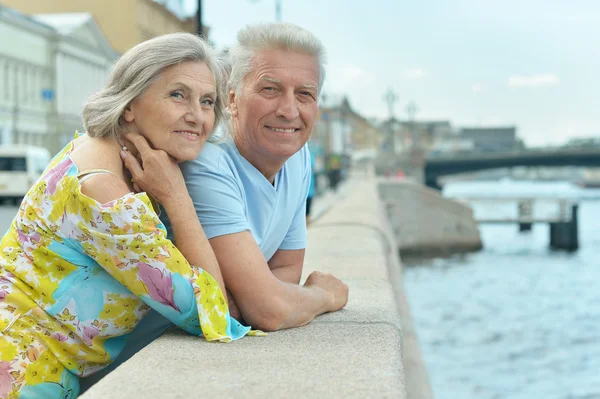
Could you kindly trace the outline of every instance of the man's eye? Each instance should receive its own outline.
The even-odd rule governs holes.
[[[314,97],[312,93],[313,92],[305,91],[301,91],[300,94],[304,96],[310,97]]]
[[[274,91],[275,89],[274,87],[268,86],[266,88],[265,86],[263,90],[270,91]]]

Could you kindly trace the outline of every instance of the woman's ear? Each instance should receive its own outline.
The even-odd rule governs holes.
[[[232,117],[236,117],[238,116],[238,112],[237,107],[235,100],[235,92],[232,90],[229,91],[228,106],[229,112],[231,116]]]
[[[129,104],[125,109],[125,110],[123,113],[123,118],[125,121],[130,123],[134,121],[134,112],[133,112],[131,104]]]

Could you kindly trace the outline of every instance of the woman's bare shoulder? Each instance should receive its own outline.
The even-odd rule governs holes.
[[[119,144],[106,139],[92,138],[85,136],[81,136],[75,140],[73,149],[70,155],[71,159],[76,165],[79,172],[82,193],[94,199],[103,204],[122,197],[132,191],[130,184],[127,183],[127,178],[119,152]]]

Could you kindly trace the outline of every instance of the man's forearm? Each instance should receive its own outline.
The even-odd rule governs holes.
[[[302,286],[295,284],[282,282],[282,284],[288,292],[286,304],[283,306],[286,310],[284,316],[281,320],[277,330],[302,326],[308,324],[318,315],[331,311],[332,304],[333,300],[330,294],[318,287],[312,286]]]
[[[298,285],[300,283],[303,266],[305,249],[301,249],[299,250],[278,250],[268,262],[269,268],[274,276],[279,280],[284,282]]]
[[[299,285],[301,279],[302,267],[298,267],[295,265],[285,265],[287,266],[281,266],[271,270],[274,276],[276,277],[281,281],[287,283]]]

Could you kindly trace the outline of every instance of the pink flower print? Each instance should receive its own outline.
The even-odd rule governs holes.
[[[22,245],[28,243],[29,241],[29,237],[24,233],[21,230],[17,229],[18,239],[19,241]]]
[[[171,275],[167,271],[163,271],[141,262],[137,264],[139,276],[148,289],[149,294],[152,299],[158,302],[171,307],[179,312],[181,311],[174,302],[174,293]]]
[[[64,175],[72,165],[71,159],[67,158],[60,162],[53,168],[49,170],[43,178],[47,182],[47,186],[45,192],[47,194],[53,195],[56,191],[56,187],[59,181]]]
[[[91,346],[93,342],[93,338],[98,335],[99,331],[96,327],[92,326],[84,326],[83,329],[83,334],[82,338],[86,345]]]
[[[34,242],[39,244],[41,240],[41,236],[38,232],[34,232],[30,237],[30,241],[33,243]]]
[[[12,362],[3,361],[5,362],[0,362],[0,397],[7,397],[8,393],[12,390],[12,384],[14,380],[13,376],[10,373],[12,366]]]
[[[8,291],[1,289],[0,290],[0,301],[6,300],[5,299],[8,294]]]
[[[18,239],[22,246],[29,243],[33,244],[34,243],[38,244],[41,240],[41,235],[37,232],[32,233],[34,234],[28,235],[26,234],[20,230],[17,229]]]
[[[67,340],[68,338],[67,336],[60,333],[54,333],[52,337],[59,342],[63,342]]]

